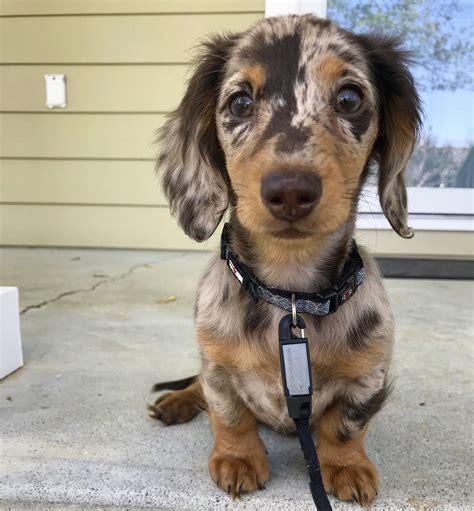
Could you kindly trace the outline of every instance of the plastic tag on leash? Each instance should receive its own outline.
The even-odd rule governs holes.
[[[287,388],[290,396],[303,395],[309,394],[310,384],[310,379],[308,367],[307,353],[307,340],[304,339],[305,342],[300,342],[282,345],[283,355],[283,361]]]
[[[309,416],[311,412],[312,382],[311,381],[311,369],[308,345],[308,339],[303,336],[298,338],[293,332],[293,319],[291,314],[283,317],[279,324],[280,359],[283,384],[284,391],[287,402],[290,417],[294,419],[303,416]],[[304,336],[305,322],[299,315],[297,318],[297,325],[301,330]]]

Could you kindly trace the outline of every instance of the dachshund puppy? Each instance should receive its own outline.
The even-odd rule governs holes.
[[[371,169],[377,167],[379,197],[384,214],[395,231],[406,239],[412,235],[407,223],[407,196],[403,175],[420,127],[420,101],[407,65],[408,55],[400,48],[399,39],[378,34],[352,35],[327,20],[308,15],[264,18],[244,33],[213,37],[204,44],[183,100],[161,130],[161,151],[157,164],[171,209],[185,233],[199,242],[208,239],[216,229],[228,209],[231,251],[268,287],[309,293],[333,286],[351,250],[359,194]],[[296,429],[288,415],[281,383],[278,341],[278,322],[287,312],[261,299],[256,303],[216,253],[201,281],[196,304],[196,333],[202,356],[202,374],[160,397],[152,408],[152,415],[168,424],[190,420],[202,409],[207,408],[216,439],[209,461],[210,476],[222,489],[235,496],[261,487],[270,478],[266,451],[258,432],[258,420],[285,434]],[[357,293],[331,316],[304,315],[309,340],[313,384],[312,427],[317,435],[317,446],[325,489],[341,499],[367,505],[376,497],[379,480],[376,469],[365,453],[364,440],[370,419],[380,410],[389,391],[388,373],[394,337],[393,318],[377,267],[370,255],[360,248],[366,276]]]

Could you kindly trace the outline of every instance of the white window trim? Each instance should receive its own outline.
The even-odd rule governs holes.
[[[440,188],[408,187],[409,225],[418,230],[463,231],[474,232],[474,188]],[[391,227],[384,217],[380,205],[377,190],[374,186],[367,186],[362,192],[359,204],[357,226],[362,229],[390,229]]]
[[[446,216],[448,215],[425,215],[417,214],[415,215],[409,215],[408,224],[414,231],[442,231],[465,232],[474,232],[474,220],[472,216],[466,215]],[[364,230],[391,230],[392,228],[382,213],[360,213],[359,211],[356,223],[356,228]]]
[[[439,188],[407,187],[408,197],[408,207],[410,214],[435,215],[474,215],[474,189],[470,188]],[[374,186],[366,186],[361,195],[361,199],[358,210],[362,213],[382,213],[377,193],[377,188]]]
[[[415,229],[430,230],[474,231],[474,188],[441,188],[409,187],[408,192],[410,219],[410,225]],[[320,17],[327,17],[327,0],[265,0],[265,13],[266,17],[280,15],[313,13]],[[375,188],[368,188],[364,193],[359,206],[359,212],[357,226],[362,229],[387,229],[391,228],[382,213]]]
[[[320,17],[326,17],[327,11],[327,0],[265,0],[265,15],[266,17],[290,14],[300,14],[313,13]]]

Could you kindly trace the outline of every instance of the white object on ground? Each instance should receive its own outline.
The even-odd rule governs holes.
[[[0,380],[4,378],[19,368],[23,366],[23,359],[21,342],[19,304],[18,288],[14,287],[0,287]]]

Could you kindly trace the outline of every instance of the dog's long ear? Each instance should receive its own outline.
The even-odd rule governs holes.
[[[400,40],[396,37],[374,33],[357,37],[365,50],[367,59],[371,68],[372,79],[377,90],[379,101],[379,133],[374,148],[373,156],[379,166],[378,185],[379,197],[383,212],[393,228],[401,237],[410,238],[414,235],[407,224],[407,194],[405,182],[405,169],[411,155],[421,127],[421,102],[415,86],[413,77],[408,68],[410,54],[401,48]]]
[[[203,241],[209,238],[217,227],[228,205],[228,181],[225,158],[217,137],[215,114],[218,93],[227,60],[233,47],[239,36],[237,34],[226,36],[216,36],[201,44],[201,53],[195,64],[193,73],[187,84],[187,90],[178,108],[170,116],[158,135],[160,151],[157,161],[157,171],[161,173],[163,189],[169,201],[171,210],[186,234],[197,241]]]

